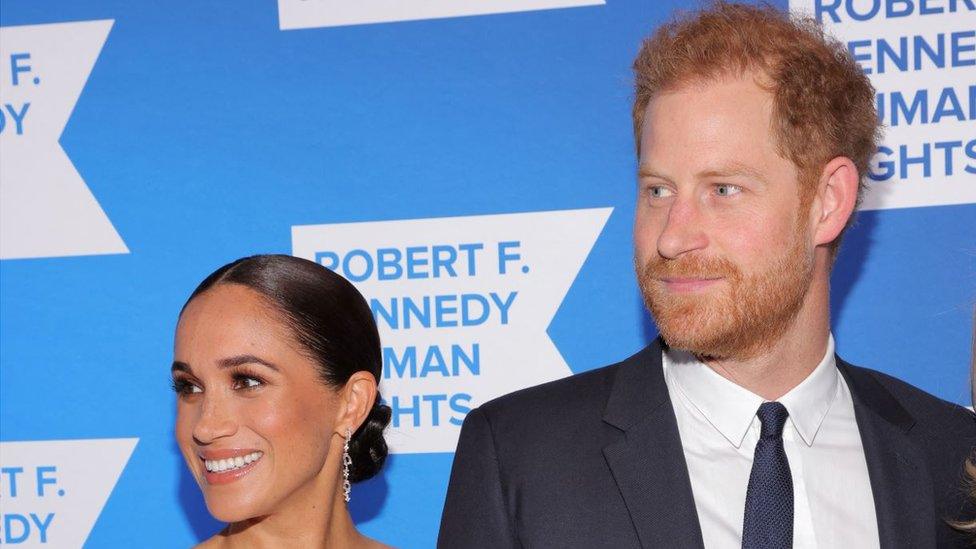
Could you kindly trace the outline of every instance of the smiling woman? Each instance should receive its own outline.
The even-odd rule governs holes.
[[[374,547],[383,545],[358,533],[346,508],[351,483],[370,478],[380,471],[388,450],[382,434],[390,418],[390,408],[380,403],[377,385],[381,371],[380,339],[368,305],[352,284],[323,266],[291,256],[271,255],[243,258],[218,269],[201,283],[185,304],[177,325],[172,373],[177,400],[176,438],[189,468],[201,488],[211,514],[229,525],[202,546]]]

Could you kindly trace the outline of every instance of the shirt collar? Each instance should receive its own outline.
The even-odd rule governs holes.
[[[665,349],[662,358],[665,370],[688,400],[705,418],[716,429],[736,448],[740,446],[754,419],[758,408],[766,400],[725,378],[687,352]],[[834,341],[831,333],[828,338],[825,355],[813,372],[799,384],[778,400],[786,407],[791,421],[802,439],[808,446],[812,445],[826,414],[835,398],[840,377],[836,367]]]

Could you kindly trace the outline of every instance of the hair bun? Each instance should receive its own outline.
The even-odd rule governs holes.
[[[366,419],[356,432],[352,435],[349,445],[349,454],[352,460],[349,471],[349,480],[353,483],[369,479],[376,475],[382,467],[388,454],[388,448],[383,433],[391,418],[391,408],[380,402],[379,394],[377,394],[376,400]]]

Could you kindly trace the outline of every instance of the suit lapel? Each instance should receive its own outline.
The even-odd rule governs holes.
[[[838,357],[837,363],[851,390],[856,418],[864,450],[876,511],[881,548],[909,547],[918,548],[935,547],[935,529],[936,519],[933,504],[932,484],[922,459],[906,434],[914,426],[914,419],[884,387],[868,371],[852,367]]]
[[[660,340],[655,342],[624,363],[618,371],[604,415],[604,421],[624,432],[624,439],[604,447],[604,455],[626,505],[643,547],[702,548],[703,542],[689,477],[675,417],[662,372]]]

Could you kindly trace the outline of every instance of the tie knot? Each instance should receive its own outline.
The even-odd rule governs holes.
[[[757,412],[757,415],[761,423],[761,438],[781,438],[784,425],[789,414],[785,406],[778,402],[766,402],[761,404]]]

